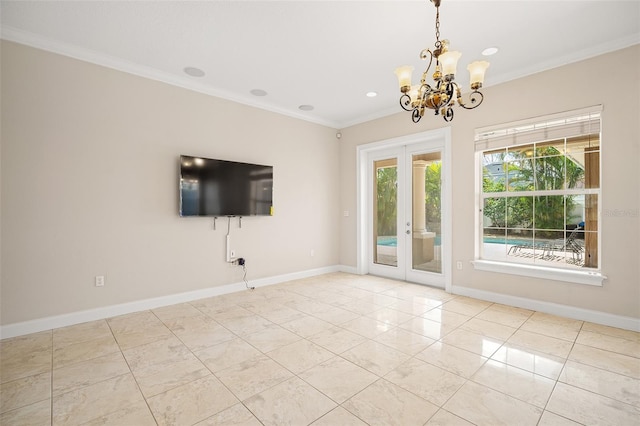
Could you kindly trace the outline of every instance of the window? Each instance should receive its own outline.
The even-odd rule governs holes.
[[[544,276],[559,279],[564,271],[576,278],[568,281],[582,282],[579,275],[599,276],[600,241],[599,210],[601,196],[600,173],[601,140],[600,135],[600,106],[586,109],[476,131],[476,147],[478,166],[479,214],[477,260],[488,262],[504,271],[537,276],[535,271],[544,270]]]

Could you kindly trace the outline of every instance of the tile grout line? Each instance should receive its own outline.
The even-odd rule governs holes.
[[[554,384],[545,404],[542,415],[547,411],[563,418],[567,418],[555,412],[546,409],[548,406],[559,382],[560,382],[560,378],[566,367],[567,362],[572,352],[579,335],[584,325],[584,320],[581,324],[575,339],[566,357],[561,370],[554,382]],[[542,417],[541,417],[538,422],[539,423]],[[572,419],[568,420],[576,421]]]
[[[387,308],[392,309],[394,308],[389,308],[390,304],[382,306],[372,302],[367,302],[380,307],[366,314],[355,312],[345,308],[343,303],[338,305],[332,303],[324,302],[320,302],[332,307],[346,310],[359,316],[355,319],[335,324],[330,323],[331,325],[330,329],[335,327],[355,334],[365,339],[364,341],[339,353],[336,353],[323,347],[326,351],[327,350],[333,354],[332,359],[338,357],[348,362],[353,363],[353,362],[343,357],[344,353],[349,351],[356,347],[366,343],[371,343],[371,342],[383,345],[388,348],[392,349],[409,356],[409,358],[402,362],[400,365],[404,364],[414,359],[427,363],[464,379],[464,383],[445,401],[440,405],[434,404],[438,409],[434,415],[440,410],[444,410],[444,406],[455,396],[466,383],[471,382],[476,383],[472,378],[479,370],[485,366],[500,349],[504,347],[515,334],[520,331],[525,331],[537,335],[556,339],[567,342],[567,340],[549,335],[538,331],[530,331],[523,328],[534,316],[537,311],[531,311],[531,314],[517,327],[513,327],[515,330],[502,342],[500,346],[487,357],[481,357],[486,358],[480,367],[468,378],[464,377],[423,360],[417,357],[417,355],[426,349],[426,348],[415,354],[409,354],[386,344],[375,340],[377,336],[393,330],[403,330],[409,333],[413,333],[412,331],[401,329],[400,325],[404,324],[417,318],[420,318],[428,312],[438,309],[446,310],[442,308],[448,303],[457,299],[457,296],[447,300],[437,307],[433,307],[418,316],[409,314],[412,318],[404,322],[399,322],[391,327],[390,329],[373,337],[364,336],[343,326],[347,323],[362,318],[378,321],[375,317],[374,318],[366,316]],[[265,356],[293,375],[291,376],[297,378],[313,388],[314,389],[324,395],[340,407],[347,409],[341,406],[344,403],[338,403],[311,384],[306,382],[300,376],[303,372],[315,367],[310,367],[300,373],[295,373],[280,363],[265,352],[262,351],[252,344],[242,336],[235,333],[232,330],[228,329],[221,323],[207,313],[194,306],[194,308],[207,317],[212,318],[215,323],[219,325],[245,343],[256,349],[262,356]],[[532,406],[541,409],[542,413],[538,420],[538,424],[540,422],[544,413],[548,411],[547,408],[558,384],[563,371],[564,371],[571,355],[578,341],[580,334],[584,329],[585,321],[581,321],[580,327],[571,343],[571,347],[568,352],[567,355],[562,357],[563,360],[562,367],[558,376],[554,380],[553,386],[545,402],[544,407]],[[148,310],[171,334],[174,337],[206,368],[208,372],[218,379],[222,384],[231,394],[235,395],[228,387],[217,378],[216,374],[212,371],[207,366],[194,352],[181,338],[163,322],[153,310]],[[51,351],[50,355],[51,359],[51,365],[49,381],[50,381],[50,390],[49,394],[50,398],[50,418],[51,424],[53,424],[54,410],[53,411],[54,399],[53,393],[54,385],[54,380],[53,376],[54,370],[54,353],[53,330],[49,330],[51,342]],[[438,341],[441,344],[446,344],[443,340],[445,336],[446,336],[457,330],[464,330],[464,325],[475,319],[481,319],[477,317],[496,304],[497,303],[491,303],[483,309],[456,326],[445,335],[441,336],[440,339],[430,339],[435,340],[426,347],[428,348]],[[306,341],[312,344],[316,344],[310,340],[310,337],[323,332],[323,330],[310,336],[305,337],[298,334],[287,329],[280,324],[270,320],[255,312],[250,309],[244,308],[233,301],[234,306],[237,306],[246,310],[252,314],[266,321],[292,333],[301,339],[297,341]],[[108,318],[104,320],[109,328],[112,337],[116,343],[120,354],[124,358],[130,373],[135,381],[138,391],[142,394],[140,387],[129,362],[124,355],[122,348],[117,340]],[[636,407],[634,405],[590,390],[576,387],[592,394],[633,407]],[[591,348],[613,354],[634,358],[635,357],[623,353],[611,351],[587,344],[584,346]],[[636,378],[633,377],[588,364],[583,364],[590,367],[611,373],[634,379]],[[375,375],[377,378],[373,383],[379,382],[381,379],[393,384],[392,382],[385,378],[390,372],[387,372],[382,376],[365,369],[367,371]],[[348,287],[363,291],[367,291],[375,296],[390,290],[375,291],[371,291],[354,286],[350,286]],[[593,333],[607,337],[615,337],[627,341],[634,342],[632,340],[610,334],[601,333],[597,331],[593,331]],[[312,317],[322,321],[322,318],[317,317],[313,314],[298,310],[295,308],[290,308],[296,310],[306,316]],[[516,366],[511,366],[500,361],[496,361],[507,366],[520,370],[525,371],[530,374],[537,375],[537,373],[528,371]],[[145,402],[157,425],[158,421],[155,418],[155,416],[149,405],[146,397],[142,395]],[[236,396],[236,399],[261,423],[262,423],[252,411]],[[490,388],[499,393],[508,397],[527,403],[527,402],[503,392]],[[353,398],[365,390],[370,384],[353,395],[348,398],[345,402]],[[288,378],[258,393],[261,393],[278,385],[292,378]],[[294,291],[292,293],[299,295],[309,300],[316,300]],[[422,399],[424,398],[405,388],[401,387],[404,390]],[[364,296],[359,298],[354,298],[354,301],[365,301],[364,299],[370,296]],[[271,303],[268,297],[263,300],[257,301],[255,303],[266,302]],[[478,333],[472,330],[466,330],[472,333],[484,336],[482,333]],[[503,325],[503,324],[489,320],[484,320],[494,324]],[[336,409],[334,408],[321,416],[321,418]],[[275,302],[278,306],[288,307],[281,303]],[[98,358],[100,356],[81,361],[84,362]],[[470,352],[465,349],[452,345],[460,350]],[[550,411],[549,412],[564,418],[567,418],[565,417]],[[424,337],[430,338],[419,333],[415,333]],[[312,286],[319,288],[320,284]],[[189,382],[190,383],[200,379],[195,379]],[[401,284],[394,287],[395,288],[401,287]],[[567,383],[561,382],[569,386],[573,386]],[[395,298],[401,301],[406,299]],[[447,311],[450,312],[457,313],[456,311]],[[549,379],[551,377],[541,376]],[[424,296],[416,296],[419,297],[427,297],[426,295]],[[575,361],[576,363],[581,364],[581,362]],[[143,345],[137,345],[136,348]],[[68,364],[73,366],[74,363]],[[355,364],[362,368],[359,364]],[[218,414],[225,410],[221,410]],[[352,414],[357,417],[355,414],[350,412]],[[335,293],[339,295],[341,293]],[[391,370],[392,372],[395,368]]]
[[[412,358],[426,363],[463,379],[462,385],[455,390],[441,405],[436,404],[430,401],[429,402],[437,406],[438,410],[427,420],[426,424],[442,410],[443,410],[468,422],[472,423],[471,421],[463,417],[457,416],[456,414],[452,413],[444,408],[447,403],[469,382],[471,381],[471,377],[468,378],[452,372],[439,366],[417,358],[417,354]],[[470,317],[448,333],[433,342],[430,346],[432,346],[434,343],[447,344],[442,340],[445,336],[450,334],[454,331],[460,329],[465,324],[475,318],[481,313],[485,311],[495,304],[492,303],[486,307],[475,315]],[[490,358],[490,357],[479,356],[487,359],[477,368],[476,372],[486,364]],[[449,300],[438,307],[429,310],[422,314],[423,315],[435,309],[442,309],[445,304],[449,302]],[[450,345],[456,348],[470,353],[474,353],[452,345]],[[455,311],[450,311],[456,313]]]
[[[257,421],[264,425],[244,403],[244,401],[237,396],[194,352],[190,347],[186,345],[184,341],[159,318],[155,312],[152,312],[158,319],[180,342],[202,365],[228,392],[236,398],[238,402],[229,407],[223,409],[203,419],[198,420],[197,423],[204,421],[211,417],[215,416],[228,409],[238,404],[242,404],[252,415]],[[194,308],[201,312],[205,316],[212,319],[218,325],[228,331],[237,338],[250,345],[261,352],[258,348],[256,348],[240,336],[224,326],[224,325],[208,314],[201,311],[201,310],[194,306]],[[203,378],[199,378],[183,384],[174,387],[163,392],[158,395],[194,382]],[[149,406],[151,412],[155,420],[155,415]],[[143,396],[148,406],[147,398]],[[185,302],[192,306],[190,302]],[[239,306],[235,302],[234,305]]]
[[[51,331],[51,359],[50,382],[50,424],[53,425],[54,423],[54,398],[53,394],[54,386],[53,382],[54,360],[54,353],[53,328]]]
[[[156,425],[158,425],[158,421],[149,404],[147,399],[141,390],[140,385],[133,371],[129,362],[126,357],[122,348],[118,342],[112,327],[108,320],[108,319],[103,320],[106,322],[113,337],[120,351],[120,354],[124,360],[129,370],[129,373],[133,379],[136,385],[138,391],[142,397]]]

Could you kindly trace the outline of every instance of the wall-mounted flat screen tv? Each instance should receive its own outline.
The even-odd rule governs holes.
[[[180,216],[250,216],[271,215],[273,200],[273,167],[269,166],[182,155],[180,159]]]

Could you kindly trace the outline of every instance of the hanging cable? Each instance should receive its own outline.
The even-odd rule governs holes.
[[[247,289],[254,290],[255,290],[255,287],[253,286],[249,286],[249,284],[246,278],[247,273],[246,264],[242,264],[243,272],[244,270],[243,280],[245,284]]]

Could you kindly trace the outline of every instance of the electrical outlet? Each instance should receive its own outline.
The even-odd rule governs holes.
[[[462,270],[463,268],[463,262],[461,261],[457,261],[457,268],[458,270]]]
[[[101,287],[105,285],[105,276],[95,276],[95,286],[97,287]]]
[[[236,254],[235,250],[230,250],[230,254],[229,252],[231,260],[235,259],[236,255]]]
[[[310,256],[313,257],[315,256],[315,250],[312,249],[310,252]]]

